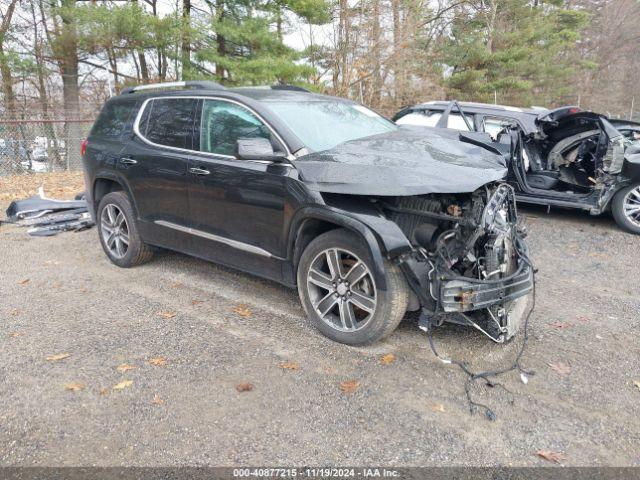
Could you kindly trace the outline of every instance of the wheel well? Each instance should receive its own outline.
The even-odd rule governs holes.
[[[308,245],[318,236],[331,230],[339,229],[344,227],[338,224],[322,220],[312,218],[304,221],[296,237],[293,254],[294,269],[294,275],[296,274],[299,261],[302,254]]]
[[[94,210],[97,212],[98,205],[103,197],[109,193],[117,191],[123,191],[124,189],[122,185],[115,180],[102,178],[98,178],[94,184],[92,199],[93,197]]]

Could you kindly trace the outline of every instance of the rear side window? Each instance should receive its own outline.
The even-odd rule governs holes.
[[[129,101],[111,102],[106,104],[98,117],[91,133],[93,135],[101,137],[109,137],[113,138],[118,137],[124,132],[135,108],[136,101],[133,99]]]
[[[192,149],[192,140],[194,114],[198,100],[187,98],[165,98],[150,100],[145,109],[139,127],[140,133],[149,141],[155,144],[184,149]]]
[[[271,133],[268,127],[258,118],[253,113],[239,105],[230,102],[215,100],[205,100],[202,109],[200,144],[200,151],[230,156],[234,156],[237,140],[247,138],[263,138],[268,139],[274,143],[271,138]]]

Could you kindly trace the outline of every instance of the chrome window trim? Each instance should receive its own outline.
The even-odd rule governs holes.
[[[207,239],[221,243],[243,251],[259,255],[264,257],[271,258],[275,257],[271,253],[259,247],[234,240],[224,237],[174,223],[162,220],[154,220],[155,224]]]
[[[230,155],[220,154],[158,144],[147,139],[139,130],[139,125],[142,117],[150,101],[158,99],[185,99],[208,100],[214,100],[223,101],[235,104],[247,110],[258,118],[271,132],[277,139],[285,149],[287,156],[290,160],[294,158],[287,144],[272,126],[257,112],[250,107],[238,101],[216,96],[173,95],[171,96],[156,96],[148,98],[144,101],[137,113],[133,128],[134,133],[138,137],[145,143],[152,146],[177,151],[233,160],[241,162],[245,162],[263,164],[273,164],[274,162],[266,160],[242,160]],[[294,165],[287,164],[289,167]]]

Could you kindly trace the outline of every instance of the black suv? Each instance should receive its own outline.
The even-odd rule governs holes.
[[[502,182],[507,172],[504,159],[478,142],[463,142],[447,129],[426,135],[422,129],[399,127],[363,106],[344,99],[310,93],[296,87],[226,88],[211,82],[183,82],[130,88],[106,103],[83,147],[87,193],[105,253],[119,267],[131,267],[151,259],[153,246],[171,249],[236,268],[298,288],[301,302],[311,322],[329,338],[349,344],[363,344],[380,339],[394,330],[407,311],[421,310],[421,321],[428,326],[448,321],[474,326],[499,343],[513,336],[524,313],[534,274],[517,221],[513,189]]]

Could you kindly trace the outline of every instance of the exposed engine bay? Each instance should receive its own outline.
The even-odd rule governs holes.
[[[532,289],[532,272],[527,257],[528,253],[522,239],[525,233],[518,227],[514,190],[506,184],[489,184],[469,194],[433,194],[408,197],[379,198],[374,201],[382,213],[399,226],[414,248],[413,254],[404,256],[401,265],[417,297],[409,308],[415,310],[422,308],[438,325],[446,321],[475,327],[496,342],[504,342],[515,334],[526,303],[526,294]]]

